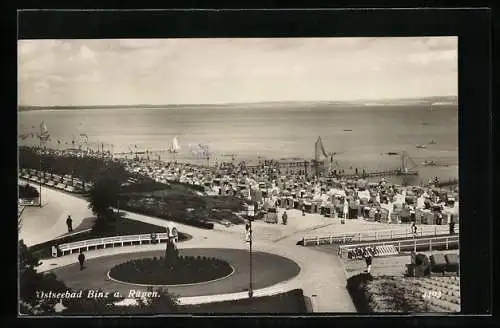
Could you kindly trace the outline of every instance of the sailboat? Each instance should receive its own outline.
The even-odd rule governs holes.
[[[177,137],[174,137],[172,141],[172,144],[170,150],[171,153],[177,153],[180,148],[181,148],[178,141]]]
[[[175,155],[180,149],[181,148],[178,141],[177,136],[175,136],[172,141],[172,143],[170,149],[168,151],[173,154],[173,155],[175,161]]]
[[[50,137],[47,127],[44,121],[43,120],[40,124],[40,134],[39,132],[37,136],[39,139],[40,145],[40,149],[42,146],[46,146],[46,144]]]

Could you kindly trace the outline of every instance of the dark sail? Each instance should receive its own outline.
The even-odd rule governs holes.
[[[328,158],[328,156],[326,153],[320,137],[319,136],[315,144],[315,160],[318,162],[324,159],[324,158]]]

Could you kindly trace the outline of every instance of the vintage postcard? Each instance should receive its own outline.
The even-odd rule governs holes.
[[[435,313],[460,313],[458,146],[458,37],[332,38],[91,39],[25,40],[18,41],[18,130],[19,164],[18,182],[19,270],[19,315],[24,316],[50,316],[195,313]]]

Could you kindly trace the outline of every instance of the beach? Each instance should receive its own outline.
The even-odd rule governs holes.
[[[126,108],[43,110],[22,111],[18,113],[20,134],[37,133],[42,119],[46,124],[51,136],[47,148],[70,148],[74,139],[75,145],[87,143],[86,147],[96,150],[101,147],[115,153],[121,152],[166,150],[170,147],[173,138],[177,137],[181,148],[175,156],[175,160],[203,164],[207,163],[192,154],[189,145],[208,144],[212,155],[209,163],[231,161],[233,153],[237,161],[257,161],[261,159],[299,158],[314,159],[314,141],[321,136],[326,152],[335,154],[336,165],[347,170],[356,168],[368,170],[393,169],[401,166],[400,156],[391,156],[386,153],[405,151],[418,166],[420,180],[424,182],[437,176],[443,181],[458,178],[458,111],[456,106],[444,106],[439,110],[430,111],[428,105],[390,106],[381,107],[326,105],[312,109],[303,107],[277,108],[246,108],[239,105],[237,109],[231,106],[191,107],[161,109],[155,108]],[[37,138],[20,139],[20,145],[37,145]],[[173,160],[172,155],[165,151],[158,154],[163,161]],[[440,166],[422,166],[423,161],[435,161]],[[420,144],[426,145],[425,149],[415,148]]]

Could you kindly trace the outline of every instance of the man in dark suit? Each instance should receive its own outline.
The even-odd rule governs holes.
[[[372,264],[372,257],[370,253],[366,249],[364,252],[364,256],[367,268],[365,272],[370,273]]]
[[[72,224],[72,220],[70,215],[68,215],[66,222],[68,228],[68,232],[72,232],[73,231]]]
[[[82,250],[80,250],[80,255],[79,253],[78,259],[80,266],[80,270],[83,270],[84,268],[85,255],[84,255]]]

